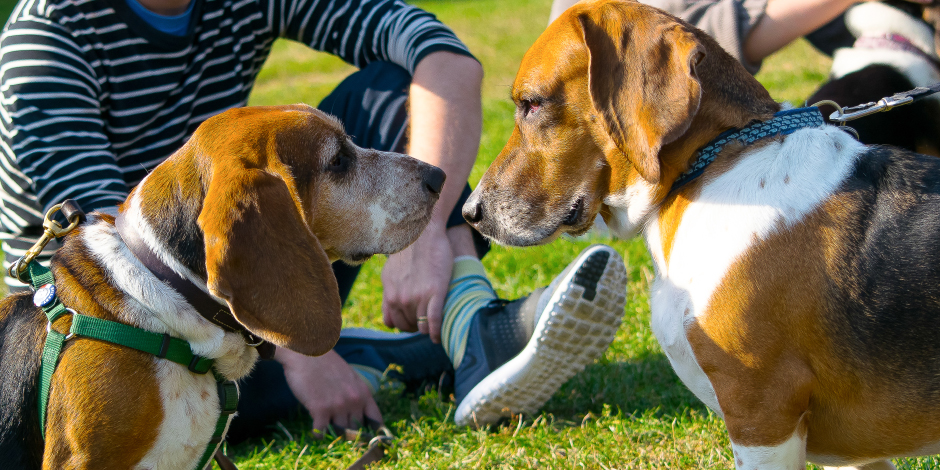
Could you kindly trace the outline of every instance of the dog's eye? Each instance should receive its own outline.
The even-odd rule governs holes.
[[[540,107],[541,107],[541,103],[537,101],[523,100],[521,104],[522,104],[522,109],[523,117],[527,117],[531,114],[537,112]]]
[[[333,156],[328,163],[326,169],[329,172],[338,173],[342,173],[348,170],[349,164],[349,160],[343,152],[339,152]]]

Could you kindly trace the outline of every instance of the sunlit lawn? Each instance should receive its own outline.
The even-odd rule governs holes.
[[[649,329],[648,287],[651,276],[651,263],[641,240],[603,241],[614,246],[628,262],[629,286],[623,326],[606,355],[567,383],[538,415],[516,419],[493,429],[475,431],[453,425],[454,404],[434,392],[405,400],[389,391],[380,396],[380,405],[393,432],[400,438],[391,458],[377,468],[732,468],[733,460],[723,423],[694,398],[676,377]],[[508,99],[509,87],[524,52],[545,27],[551,0],[430,0],[414,3],[432,12],[456,31],[483,64],[487,74],[483,87],[484,121],[483,141],[470,183],[475,184],[504,144],[512,128],[513,106]],[[297,43],[279,41],[258,80],[250,104],[263,105],[305,102],[314,105],[354,68],[332,57],[310,51]],[[363,452],[340,439],[314,440],[308,432],[309,421],[300,420],[273,427],[267,437],[227,448],[241,469],[339,468],[350,464]],[[526,249],[495,247],[484,261],[498,294],[513,299],[549,282],[583,247],[600,239],[564,240],[546,246]],[[778,100],[800,104],[826,76],[830,61],[801,41],[768,59],[758,77]],[[384,260],[378,258],[366,264],[343,315],[345,325],[382,328],[380,271]],[[922,459],[908,463],[909,468],[935,468],[940,460]]]

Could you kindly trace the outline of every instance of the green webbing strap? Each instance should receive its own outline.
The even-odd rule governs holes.
[[[185,366],[194,373],[203,374],[210,370],[215,361],[193,354],[187,342],[176,338],[151,332],[123,324],[74,313],[70,333],[77,336],[100,340],[145,352]],[[45,421],[52,376],[57,365],[66,336],[50,328],[47,336],[42,358],[40,385],[40,397],[39,410],[41,433],[45,436]]]
[[[40,398],[39,414],[41,434],[45,437],[45,432],[46,410],[50,391],[51,379],[58,361],[59,355],[66,336],[54,330],[50,330],[47,335],[43,352],[41,366],[40,389]]]
[[[28,273],[32,287],[35,291],[47,284],[54,284],[54,277],[49,269],[34,261],[28,265]],[[66,307],[56,298],[54,303],[46,307],[42,307],[50,323],[55,321],[64,314],[67,313]]]
[[[238,391],[235,382],[226,380],[216,373],[220,411],[220,415],[215,427],[213,435],[196,468],[198,470],[203,470],[215,453],[225,436],[225,430],[230,416],[237,411],[238,399]]]
[[[212,367],[214,360],[193,354],[188,342],[165,334],[158,334],[127,325],[84,315],[72,312],[72,323],[69,336],[51,329],[51,323],[70,311],[56,298],[51,304],[42,308],[49,322],[49,326],[42,357],[40,381],[39,414],[41,434],[45,437],[45,424],[52,377],[55,371],[65,340],[73,336],[99,340],[145,352],[185,366],[192,372],[205,375]],[[220,414],[212,437],[196,469],[203,470],[224,438],[225,432],[229,417],[237,411],[238,393],[235,383],[216,375],[219,396]],[[54,278],[50,270],[33,261],[29,264],[28,271],[32,287],[35,291],[47,284],[54,284]]]
[[[54,278],[50,270],[39,263],[34,261],[28,265],[28,274],[32,285],[34,289],[37,289],[43,285],[48,284],[54,284]]]
[[[48,329],[41,362],[39,409],[40,428],[43,436],[45,436],[45,421],[52,376],[55,370],[66,336],[50,328],[51,324],[68,311],[57,298],[51,305],[42,307],[50,325]],[[50,270],[37,262],[33,261],[28,266],[28,273],[32,287],[35,290],[46,284],[54,284],[54,278]]]
[[[193,354],[189,345],[186,341],[163,334],[159,334],[123,324],[79,314],[74,314],[70,331],[77,336],[95,339],[123,346],[154,355],[188,367],[191,372],[203,374],[210,370],[214,361],[210,359]]]

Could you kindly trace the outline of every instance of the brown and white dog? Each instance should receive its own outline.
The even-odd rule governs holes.
[[[305,105],[233,109],[205,121],[183,148],[155,169],[132,192],[120,209],[122,220],[161,261],[230,309],[236,320],[255,336],[310,356],[327,352],[338,339],[341,325],[338,288],[329,263],[333,261],[361,262],[373,253],[393,253],[409,245],[425,227],[444,181],[443,171],[407,156],[357,148],[336,119]],[[29,294],[15,294],[0,302],[0,460],[4,468],[87,469],[193,469],[205,450],[220,414],[213,374],[198,375],[173,362],[127,348],[78,337],[67,341],[51,386],[45,442],[39,432],[37,410],[38,366],[47,324],[43,312],[33,305]],[[259,355],[239,333],[227,332],[199,315],[180,295],[143,267],[116,230],[114,217],[95,213],[69,236],[51,263],[60,300],[77,312],[188,340],[194,353],[215,360],[216,372],[233,381],[248,373]],[[71,321],[67,315],[52,326],[65,333]]]
[[[729,143],[700,177],[672,192],[673,181],[689,168],[695,152],[726,130],[770,119],[780,108],[758,82],[704,33],[664,12],[636,2],[594,0],[575,5],[548,28],[526,54],[510,93],[517,106],[516,126],[509,140],[464,207],[464,216],[484,234],[503,244],[531,245],[586,231],[599,212],[616,235],[626,238],[642,231],[657,272],[651,294],[652,328],[679,377],[708,406],[725,419],[738,469],[803,469],[807,459],[824,465],[893,468],[888,458],[940,452],[940,255],[940,160],[886,147],[866,147],[833,126],[812,127],[745,146]]]

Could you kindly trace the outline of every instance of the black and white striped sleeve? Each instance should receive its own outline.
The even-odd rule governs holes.
[[[67,198],[76,199],[86,211],[122,203],[128,191],[105,131],[100,99],[101,89],[94,70],[70,34],[55,24],[40,18],[20,18],[6,29],[0,41],[0,86],[3,102],[0,108],[0,125],[2,129],[2,157],[11,162],[31,181],[32,189],[44,210]]]
[[[415,67],[420,60],[432,52],[444,50],[472,57],[471,53],[449,28],[444,25],[432,14],[397,0],[267,0],[269,20],[276,35],[303,42],[315,49],[331,53],[360,68],[374,61],[381,60],[393,62],[403,67],[413,74]]]

